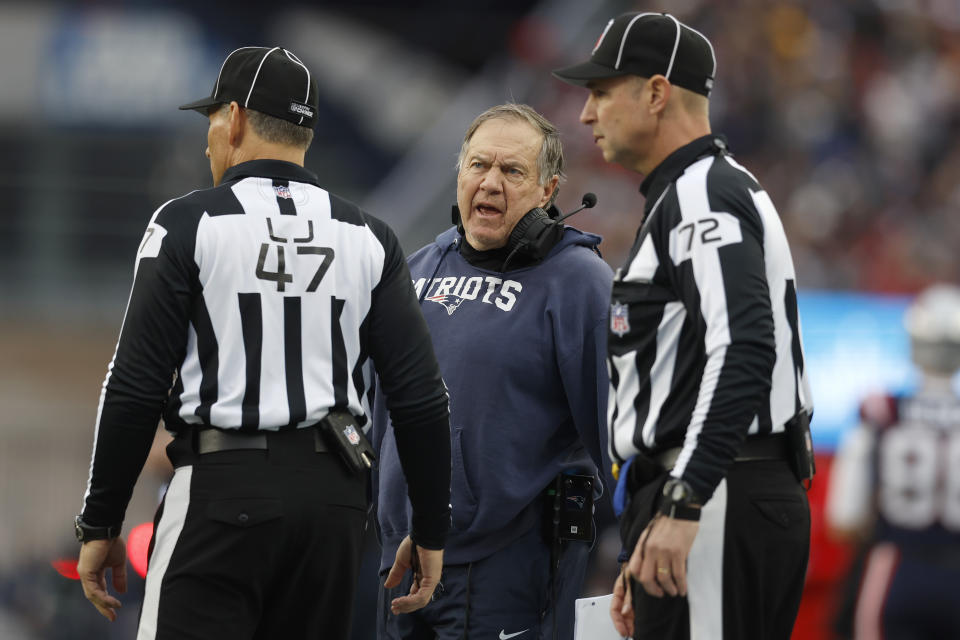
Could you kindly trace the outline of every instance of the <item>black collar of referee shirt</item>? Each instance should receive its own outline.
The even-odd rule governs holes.
[[[640,191],[646,198],[644,217],[649,215],[650,210],[668,186],[680,176],[688,166],[700,158],[709,155],[727,152],[727,144],[725,136],[712,133],[696,139],[674,151],[669,155],[646,176],[640,187]]]
[[[255,177],[277,179],[311,184],[319,186],[319,181],[316,175],[303,167],[290,162],[272,159],[261,159],[244,162],[233,166],[225,171],[221,180],[221,184],[247,177]]]

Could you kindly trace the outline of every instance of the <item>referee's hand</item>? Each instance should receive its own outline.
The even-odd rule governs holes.
[[[401,543],[397,551],[394,563],[384,583],[384,588],[392,588],[399,585],[407,570],[414,569],[414,578],[409,594],[394,599],[391,603],[392,614],[408,613],[421,609],[429,603],[441,576],[443,564],[443,550],[430,550],[414,545],[409,535]]]
[[[127,588],[126,567],[126,548],[122,538],[118,537],[110,540],[96,540],[85,542],[81,547],[77,568],[81,585],[85,595],[102,615],[111,621],[115,621],[117,617],[116,609],[122,606],[120,600],[108,594],[105,575],[107,567],[111,569],[113,586],[120,593],[125,593]]]
[[[657,515],[642,533],[628,564],[628,570],[641,584],[646,592],[653,597],[662,597],[666,594],[674,597],[687,595],[686,566],[688,557],[699,527],[699,522],[673,518],[663,515]]]

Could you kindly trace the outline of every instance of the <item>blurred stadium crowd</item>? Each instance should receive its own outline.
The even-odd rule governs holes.
[[[881,2],[817,0],[799,3],[743,2],[694,3],[685,19],[713,38],[718,54],[718,78],[711,102],[713,130],[725,133],[740,162],[755,171],[778,207],[790,238],[801,287],[886,292],[913,292],[932,281],[957,279],[960,227],[955,220],[960,206],[960,3],[953,1],[889,0]],[[569,113],[560,126],[567,134],[568,155],[600,176],[608,172],[587,136],[577,135]],[[604,210],[602,225],[608,250],[633,241],[621,232],[631,226],[626,219],[613,221]],[[625,202],[625,216],[634,216],[636,202]],[[569,174],[587,183],[578,165]],[[577,100],[553,100],[564,105]]]
[[[730,136],[741,144],[749,166],[770,167],[765,179],[777,193],[805,286],[873,291],[912,291],[934,280],[954,280],[957,276],[956,250],[960,228],[955,222],[960,200],[960,11],[957,2],[921,2],[843,3],[817,2],[771,8],[758,20],[742,22],[768,52],[757,60],[725,15],[720,46],[734,52],[727,110],[731,117]]]
[[[466,123],[488,106],[509,100],[529,102],[563,131],[569,178],[557,202],[567,211],[575,207],[586,190],[598,194],[598,206],[569,220],[573,225],[604,235],[603,255],[615,269],[629,250],[642,206],[638,177],[604,163],[586,127],[577,122],[585,94],[550,78],[550,69],[582,58],[611,16],[631,10],[668,10],[713,39],[719,66],[711,113],[714,130],[726,134],[732,151],[766,186],[788,229],[801,288],[911,294],[933,281],[958,281],[960,186],[960,0],[658,1],[517,0],[468,9],[438,0],[272,3],[269,16],[256,2],[217,3],[88,1],[54,3],[0,3],[0,322],[0,403],[0,638],[105,638],[76,584],[46,573],[51,559],[73,549],[69,525],[83,494],[97,395],[122,316],[135,249],[152,210],[172,197],[209,184],[203,119],[176,112],[175,105],[204,92],[226,50],[246,44],[284,43],[317,71],[321,88],[320,126],[306,163],[330,189],[352,198],[395,227],[408,254],[446,227],[454,197],[454,161]],[[608,589],[616,538],[602,538],[591,593]],[[153,486],[134,497],[142,521],[156,505]]]

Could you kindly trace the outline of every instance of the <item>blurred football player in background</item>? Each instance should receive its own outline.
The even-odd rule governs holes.
[[[960,402],[952,381],[960,366],[960,287],[938,284],[923,291],[906,311],[904,324],[910,336],[912,358],[921,373],[917,390],[909,395],[877,395],[867,398],[861,406],[861,423],[845,437],[838,450],[827,501],[827,520],[835,536],[864,545],[864,562],[852,614],[852,638],[898,640],[945,638],[960,638],[960,476]]]

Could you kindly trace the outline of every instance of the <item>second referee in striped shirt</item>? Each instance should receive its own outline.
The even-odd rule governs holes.
[[[623,466],[618,491],[630,496],[620,528],[629,559],[615,588],[613,617],[619,631],[639,637],[788,640],[799,605],[809,548],[809,507],[800,481],[811,474],[808,419],[813,407],[806,379],[797,309],[794,267],[785,235],[774,205],[752,175],[732,158],[722,137],[711,134],[707,105],[716,70],[715,51],[705,36],[666,14],[628,13],[609,21],[587,62],[554,72],[561,80],[590,89],[580,120],[591,128],[605,159],[646,175],[641,188],[646,198],[642,224],[628,260],[615,276],[610,314],[611,453]]]
[[[438,580],[449,522],[450,443],[447,394],[399,243],[387,225],[321,187],[317,177],[302,166],[318,117],[318,88],[308,69],[293,53],[279,47],[245,47],[232,52],[223,63],[211,96],[185,106],[209,116],[207,153],[215,186],[167,202],[154,213],[138,251],[134,283],[117,347],[101,396],[88,491],[75,529],[83,544],[78,568],[85,593],[103,615],[115,620],[120,603],[106,592],[105,570],[112,569],[114,588],[125,588],[125,549],[119,533],[133,486],[151,445],[160,415],[176,437],[167,450],[176,471],[157,514],[137,639],[347,638],[359,566],[361,541],[369,494],[363,431],[367,423],[368,358],[374,363],[390,412],[413,511],[411,533],[400,546],[419,562],[417,588],[397,600],[403,613],[426,605]]]

